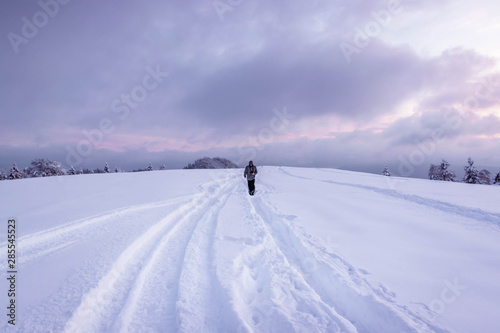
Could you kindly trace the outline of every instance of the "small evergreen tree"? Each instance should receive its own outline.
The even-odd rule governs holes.
[[[162,164],[159,169],[160,170],[165,170],[166,168],[167,167],[163,164]]]
[[[478,183],[480,184],[491,185],[491,175],[490,171],[484,169],[480,171],[478,175]]]
[[[104,167],[104,171],[105,173],[109,173],[110,170],[109,169],[108,163],[106,162]]]
[[[428,178],[431,180],[440,180],[439,170],[439,166],[437,165],[431,164],[429,168],[428,174]]]
[[[494,180],[494,184],[499,184],[500,186],[500,172],[498,172],[495,177]]]
[[[476,168],[473,166],[474,162],[469,156],[468,160],[468,164],[470,165],[464,167],[465,173],[465,174],[462,181],[466,183],[473,184],[477,184],[479,180],[478,176],[478,172]]]
[[[382,175],[387,176],[391,176],[391,174],[388,169],[388,166],[386,165],[382,173]]]
[[[20,179],[24,178],[24,177],[23,173],[19,170],[16,164],[17,163],[14,163],[10,171],[10,173],[8,177],[8,179]]]
[[[454,172],[448,169],[450,165],[447,161],[443,159],[442,162],[439,167],[439,172],[440,180],[447,181],[455,181],[455,178],[456,176]]]
[[[147,171],[153,171],[153,168],[150,162],[147,169]]]
[[[72,165],[68,172],[68,175],[75,175],[76,173],[76,172],[73,166]]]

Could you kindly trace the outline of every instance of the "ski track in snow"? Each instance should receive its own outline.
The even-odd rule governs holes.
[[[480,209],[466,207],[450,203],[423,197],[416,195],[402,193],[395,190],[379,188],[365,185],[345,183],[329,180],[323,180],[304,177],[293,174],[286,170],[279,168],[281,172],[289,176],[310,181],[318,181],[338,185],[358,188],[375,192],[387,196],[412,202],[413,203],[424,206],[451,214],[459,215],[466,218],[472,219],[477,221],[489,223],[492,227],[496,229],[500,228],[500,214],[487,212]]]

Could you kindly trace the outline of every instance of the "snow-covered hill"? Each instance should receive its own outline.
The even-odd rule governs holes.
[[[8,219],[16,218],[16,326],[9,325],[4,314],[0,327],[2,331],[37,332],[436,332],[500,332],[500,292],[500,187],[387,177],[329,169],[311,169],[276,167],[260,167],[256,182],[257,194],[253,197],[248,196],[242,170],[180,170],[137,173],[84,175],[5,181],[0,183],[1,219],[7,224]],[[0,300],[5,313],[8,305],[7,227],[0,232]]]

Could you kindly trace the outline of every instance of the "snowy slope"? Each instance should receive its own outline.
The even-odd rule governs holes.
[[[37,332],[407,332],[500,332],[500,207],[497,203],[500,187],[437,182],[416,179],[394,178],[329,169],[261,167],[256,181],[257,194],[253,197],[248,196],[242,170],[180,170],[117,174],[83,175],[0,182],[1,220],[15,218],[17,222],[17,315],[15,328],[8,324],[5,315],[0,325],[2,331]],[[4,254],[0,259],[0,304],[8,304],[6,272],[7,235],[4,227],[0,234],[0,245]]]

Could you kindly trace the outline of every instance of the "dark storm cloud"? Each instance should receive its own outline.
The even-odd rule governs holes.
[[[269,108],[284,105],[293,106],[293,110],[298,116],[303,117],[332,114],[348,118],[371,118],[382,113],[392,111],[396,105],[420,88],[425,81],[425,65],[408,49],[391,49],[381,44],[373,46],[367,53],[365,59],[360,59],[356,66],[347,66],[336,45],[309,44],[306,48],[302,43],[285,43],[277,41],[271,47],[266,49],[247,62],[223,69],[201,80],[195,87],[181,102],[181,108],[190,110],[210,124],[234,124],[240,127],[258,125],[267,120]]]
[[[10,84],[6,86],[5,103],[24,115],[23,119],[13,116],[9,119],[16,128],[51,126],[55,123],[90,126],[109,112],[111,102],[130,90],[140,79],[145,67],[160,64],[172,71],[172,78],[156,91],[158,96],[152,96],[141,105],[144,115],[134,126],[148,128],[152,120],[168,127],[173,122],[213,127],[216,132],[232,124],[235,131],[265,124],[273,107],[292,106],[298,116],[305,117],[330,113],[353,118],[365,117],[369,119],[383,112],[389,112],[402,100],[417,90],[426,82],[425,71],[430,71],[410,49],[388,47],[374,40],[359,56],[355,66],[347,65],[338,46],[341,40],[335,32],[327,39],[312,41],[313,33],[304,33],[304,28],[314,23],[312,16],[330,10],[332,16],[326,23],[332,30],[348,21],[358,25],[368,18],[371,11],[386,8],[386,1],[335,2],[327,7],[326,2],[302,3],[243,3],[231,14],[245,20],[222,22],[214,20],[215,12],[208,2],[208,10],[198,14],[193,7],[185,4],[150,2],[139,4],[131,2],[103,3],[73,1],[61,7],[57,16],[27,45],[21,45],[20,59],[14,56],[13,66],[5,67]],[[26,13],[28,17],[39,8],[33,6],[16,10],[16,14]],[[264,17],[257,26],[249,14]],[[254,38],[260,40],[254,50],[250,45]],[[245,47],[254,55],[240,54]],[[219,56],[214,54],[218,48],[225,51]],[[16,30],[15,20],[9,28]],[[17,89],[22,82],[23,89]]]
[[[153,6],[129,1],[119,2],[72,1],[65,5],[60,5],[57,15],[50,19],[46,25],[38,29],[38,33],[25,44],[19,45],[19,52],[15,53],[6,37],[2,42],[2,72],[5,76],[2,82],[2,98],[4,105],[11,107],[12,113],[8,113],[9,120],[16,128],[29,126],[36,117],[36,126],[44,125],[49,126],[58,121],[65,123],[84,124],[86,119],[109,110],[109,105],[114,98],[126,92],[142,78],[145,66],[153,66],[158,63],[161,55],[165,52],[166,46],[150,43],[149,35],[159,34],[158,29],[153,29],[154,21],[150,18],[161,14],[152,15]],[[13,32],[22,35],[23,17],[31,21],[33,13],[41,12],[41,7],[33,5],[19,8],[13,6],[13,13],[9,16],[17,18],[8,20],[2,27],[2,34]],[[161,6],[165,20],[173,14],[173,9],[178,8],[182,11],[181,5]],[[9,13],[4,11],[2,17],[6,17]]]

